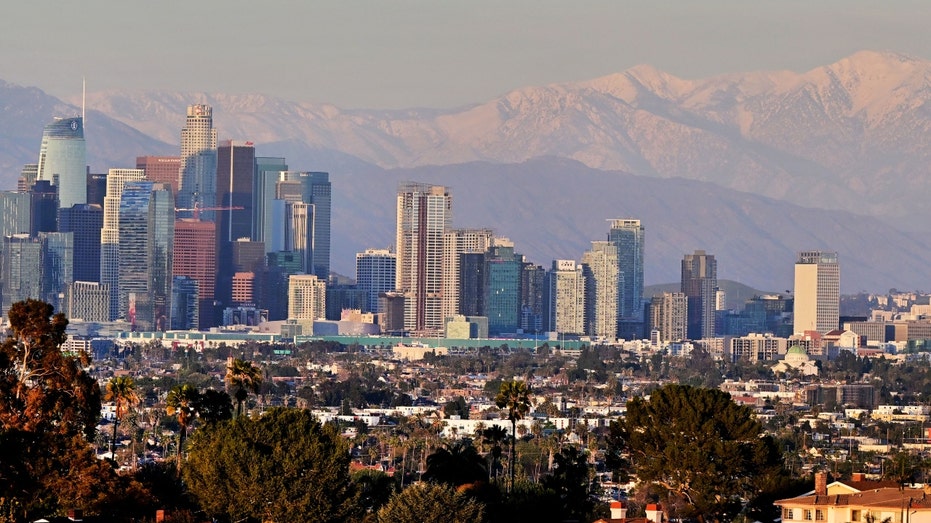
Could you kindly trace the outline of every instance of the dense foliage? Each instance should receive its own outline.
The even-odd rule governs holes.
[[[705,389],[672,384],[653,391],[649,399],[635,398],[627,403],[627,416],[612,423],[608,451],[615,455],[628,454],[632,469],[642,483],[658,487],[663,493],[668,507],[680,506],[681,517],[693,517],[703,521],[728,521],[741,510],[743,500],[752,498],[760,492],[761,486],[768,477],[782,474],[781,459],[771,439],[762,435],[762,428],[749,408],[735,404],[728,394],[715,389]]]
[[[253,419],[242,415],[234,420],[198,430],[192,435],[183,474],[186,484],[202,508],[212,515],[230,519],[255,518],[260,520],[337,522],[346,520],[352,510],[348,446],[333,426],[320,424],[307,410],[274,408]]]

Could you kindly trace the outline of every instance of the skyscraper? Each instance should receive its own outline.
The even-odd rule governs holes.
[[[554,260],[551,269],[546,276],[544,288],[544,329],[549,332],[581,335],[585,333],[586,286],[582,266],[571,260]]]
[[[443,272],[443,309],[442,313],[444,318],[461,313],[461,295],[462,289],[460,265],[463,254],[478,254],[483,255],[491,247],[493,240],[493,231],[489,229],[452,229],[447,232],[444,239]],[[484,293],[483,285],[476,288],[477,292]],[[475,310],[468,307],[467,310]]]
[[[616,219],[611,221],[611,228],[608,234],[608,240],[616,245],[618,252],[617,259],[618,263],[619,299],[618,310],[619,320],[637,322],[643,320],[643,309],[644,263],[644,228],[639,219]]]
[[[366,293],[367,299],[365,312],[371,312],[380,313],[378,295],[393,290],[395,285],[397,259],[396,254],[386,249],[367,249],[366,251],[356,254],[356,283],[358,288]]]
[[[291,275],[289,279],[288,292],[288,319],[294,319],[306,324],[311,324],[315,320],[325,318],[326,288],[326,282],[320,280],[314,275]]]
[[[839,298],[840,272],[837,253],[825,251],[804,251],[799,253],[795,267],[794,298],[794,329],[796,333],[803,333],[810,330],[817,331],[823,334],[838,328],[839,320]]]
[[[217,131],[213,128],[211,107],[203,104],[188,105],[186,123],[181,132],[181,155],[179,175],[179,186],[177,198],[178,207],[190,209],[196,207],[206,208],[216,206],[217,186]],[[205,211],[201,216],[211,222],[214,218],[214,211]]]
[[[650,310],[651,329],[659,332],[659,339],[663,342],[677,341],[687,339],[688,299],[684,293],[673,293],[666,292],[652,297]]]
[[[103,210],[103,224],[100,235],[100,269],[99,282],[107,286],[111,294],[110,307],[111,320],[118,318],[120,313],[119,300],[119,274],[120,260],[119,256],[120,214],[120,200],[125,184],[132,181],[141,181],[144,177],[144,171],[137,169],[110,169],[107,178],[107,187]]]
[[[325,282],[329,280],[330,264],[331,222],[331,184],[329,180],[329,174],[325,172],[304,172],[302,176],[304,194],[303,201],[313,205],[313,219],[310,250],[307,271]]]
[[[546,271],[542,266],[524,260],[522,264],[521,283],[521,323],[520,328],[526,333],[535,333],[543,330],[543,290]]]
[[[41,244],[42,274],[41,299],[51,304],[60,312],[62,308],[64,296],[73,281],[73,233],[47,232],[41,232],[38,236]]]
[[[163,330],[168,328],[169,303],[172,274],[172,247],[174,231],[174,202],[169,185],[145,181],[125,182],[120,199],[118,244],[119,248],[119,316],[130,322],[135,330]]]
[[[30,234],[35,237],[41,232],[58,232],[59,199],[57,186],[52,185],[50,181],[46,180],[37,180],[35,184],[29,188],[31,210],[30,215]]]
[[[47,180],[58,186],[60,208],[69,208],[75,204],[87,203],[87,194],[86,185],[87,177],[86,146],[84,136],[83,117],[57,119],[45,126],[40,149],[37,176],[37,180]]]
[[[446,187],[412,182],[402,182],[399,186],[397,201],[397,227],[396,242],[398,258],[396,288],[405,293],[405,329],[418,332],[438,332],[443,329],[442,304],[444,237],[451,224],[451,197]]]
[[[497,335],[516,332],[520,325],[521,311],[521,291],[520,287],[523,264],[522,256],[514,252],[514,243],[505,238],[495,238],[485,257],[485,315],[488,319],[488,329],[490,334]]]
[[[5,318],[13,303],[24,300],[41,296],[42,285],[41,242],[36,238],[32,238],[28,233],[8,235],[3,238],[2,261],[2,306],[0,312]]]
[[[179,184],[179,176],[181,165],[181,158],[178,156],[141,156],[136,158],[136,169],[140,169],[144,171],[145,179],[153,182],[169,184],[174,194],[178,194]]]
[[[101,231],[103,227],[103,210],[100,205],[84,204],[79,204],[67,209],[62,209],[60,215],[61,219],[59,228],[60,232],[72,232],[74,236],[74,281],[93,282],[99,282],[100,277],[101,245]]]
[[[252,200],[253,180],[255,173],[255,150],[253,142],[226,140],[220,144],[217,150],[217,202],[220,207],[241,207],[242,209],[219,210],[217,217],[218,226],[218,238],[227,242],[250,237],[252,226]]]
[[[216,251],[211,247],[216,244],[216,223],[189,218],[183,218],[176,221],[174,227],[173,259],[172,272],[173,276],[184,276],[196,280],[199,300],[197,321],[193,326],[205,330],[218,324],[220,319],[214,308],[215,288],[217,268]],[[227,264],[231,262],[228,257]]]
[[[106,285],[102,285],[96,282],[75,281],[68,287],[66,312],[70,321],[77,319],[89,322],[106,322],[110,320],[109,299],[109,290]]]
[[[283,246],[275,244],[273,240],[275,230],[278,226],[275,216],[272,202],[276,199],[276,186],[280,173],[289,170],[284,158],[272,157],[256,157],[252,196],[253,200],[252,241],[263,242],[267,253],[282,250]]]
[[[611,340],[615,339],[617,334],[619,278],[618,250],[615,244],[609,241],[592,241],[592,248],[584,253],[581,260],[586,280],[587,333],[593,336]]]
[[[693,254],[685,255],[681,263],[681,291],[688,299],[688,318],[687,333],[689,338],[694,340],[713,337],[715,333],[715,320],[717,281],[717,267],[715,258],[702,250],[696,250]]]
[[[199,285],[198,281],[187,276],[174,275],[172,279],[170,314],[170,329],[175,330],[195,330],[199,328],[200,316],[200,304]]]

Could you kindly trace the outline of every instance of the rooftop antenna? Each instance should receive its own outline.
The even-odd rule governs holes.
[[[82,111],[81,115],[82,119],[82,126],[86,127],[85,114],[86,92],[86,77],[82,77]]]

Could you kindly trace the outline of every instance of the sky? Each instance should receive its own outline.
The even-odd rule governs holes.
[[[925,0],[880,2],[857,0],[706,0],[702,1],[580,0],[361,1],[263,0],[164,0],[143,2],[107,0],[34,0],[9,2],[0,21],[0,79],[20,85],[35,86],[62,99],[80,97],[81,78],[86,76],[88,91],[157,89],[188,92],[261,93],[296,101],[330,103],[345,108],[395,109],[417,107],[448,108],[487,101],[519,87],[585,80],[617,72],[639,64],[649,64],[680,77],[697,78],[732,72],[784,69],[804,71],[833,62],[859,50],[893,51],[931,60],[931,3]]]

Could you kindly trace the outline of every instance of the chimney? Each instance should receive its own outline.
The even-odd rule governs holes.
[[[859,472],[855,473],[852,473],[851,477],[851,481],[854,482],[861,482],[866,480],[865,473]]]
[[[664,516],[662,510],[661,504],[648,504],[645,511],[645,515],[646,519],[652,523],[664,523]]]
[[[827,472],[816,472],[814,476],[815,490],[815,495],[827,495]]]
[[[621,520],[626,519],[626,513],[627,511],[625,503],[621,501],[612,501],[610,504],[610,520]]]
[[[76,509],[69,509],[67,517],[68,517],[69,521],[73,521],[78,522],[83,521],[83,514],[82,510]]]

